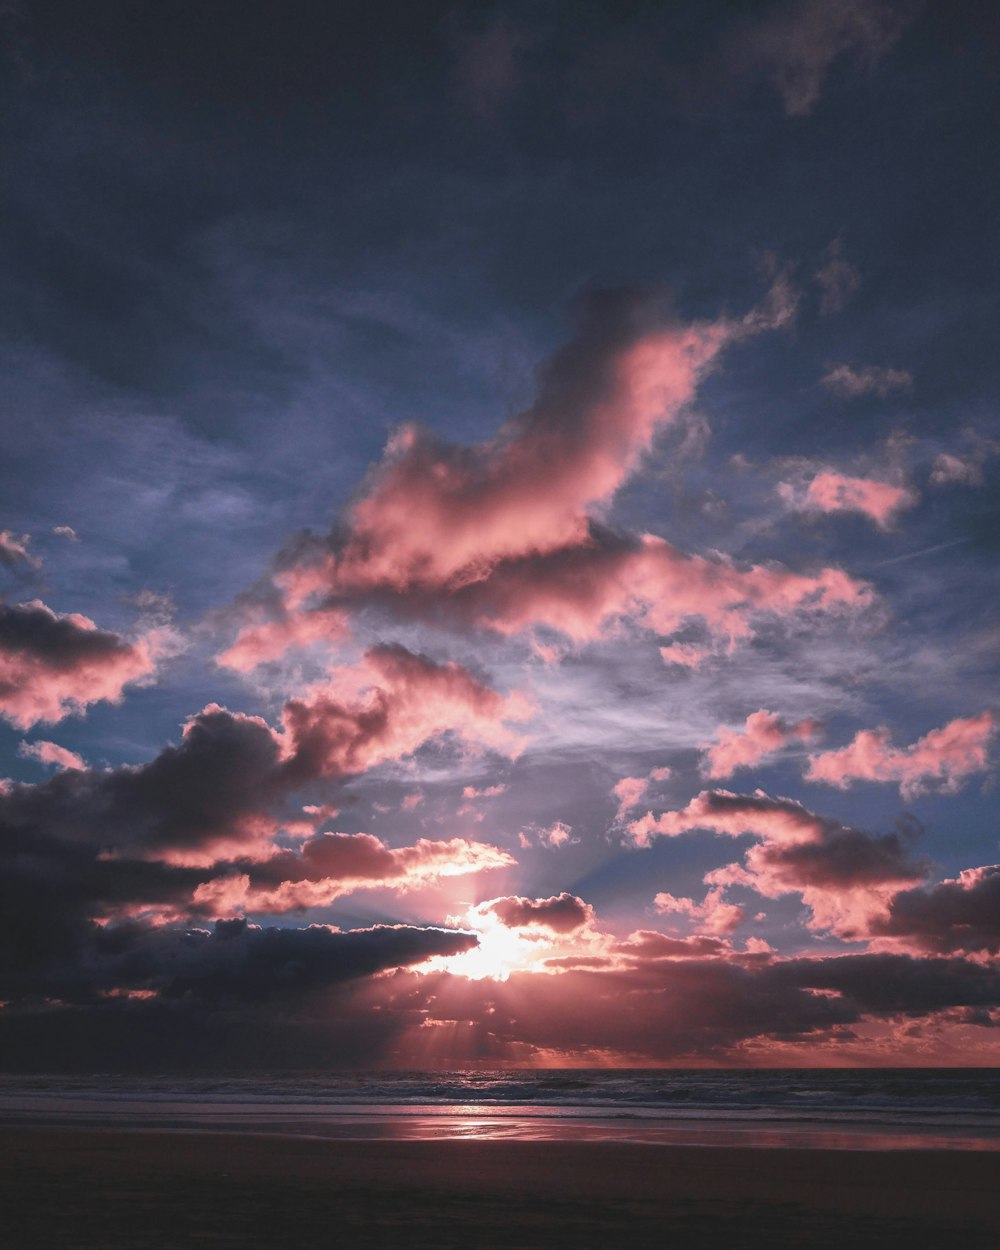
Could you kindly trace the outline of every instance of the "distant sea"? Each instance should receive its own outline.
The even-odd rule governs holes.
[[[297,1136],[401,1139],[440,1138],[631,1141],[699,1146],[739,1145],[866,1149],[1000,1149],[1000,1069],[653,1070],[569,1070],[258,1074],[247,1076],[0,1076],[0,1125],[20,1124],[293,1134]]]

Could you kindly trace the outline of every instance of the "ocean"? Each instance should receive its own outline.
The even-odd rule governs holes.
[[[788,1146],[842,1149],[1000,1149],[1000,1069],[672,1070],[478,1070],[445,1072],[405,1072],[257,1074],[245,1076],[0,1076],[0,1123],[268,1133],[359,1139],[449,1138],[628,1141],[699,1146],[725,1145]]]

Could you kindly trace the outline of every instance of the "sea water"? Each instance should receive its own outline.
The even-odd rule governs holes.
[[[738,1145],[873,1149],[1000,1149],[1000,1069],[644,1070],[474,1070],[445,1072],[308,1072],[230,1076],[0,1076],[0,1123],[284,1133],[343,1138],[439,1138],[612,1140],[705,1146]]]

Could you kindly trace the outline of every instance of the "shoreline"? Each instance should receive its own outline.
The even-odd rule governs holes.
[[[167,1247],[203,1240],[231,1246],[317,1245],[396,1246],[559,1247],[669,1245],[674,1233],[697,1247],[833,1245],[935,1247],[961,1236],[963,1247],[993,1246],[1000,1235],[1000,1152],[829,1150],[719,1146],[709,1151],[686,1146],[598,1141],[457,1140],[356,1140],[206,1132],[63,1128],[36,1125],[0,1128],[0,1197],[10,1244]]]
[[[814,1151],[1000,1153],[1000,1132],[990,1136],[961,1126],[908,1129],[895,1125],[824,1124],[819,1121],[743,1121],[730,1117],[724,1120],[583,1115],[563,1116],[477,1109],[463,1114],[431,1113],[416,1108],[405,1114],[379,1113],[378,1109],[353,1112],[320,1110],[307,1114],[278,1108],[266,1114],[224,1108],[214,1112],[201,1109],[195,1114],[157,1112],[147,1106],[140,1112],[107,1108],[39,1113],[0,1107],[0,1132],[23,1129],[108,1132],[272,1137],[335,1142],[402,1142],[471,1141],[615,1144],[701,1150],[737,1149]]]
[[[956,1111],[931,1117],[921,1110],[907,1119],[874,1111],[788,1114],[773,1108],[749,1113],[728,1109],[706,1109],[688,1113],[647,1106],[528,1104],[489,1102],[396,1103],[254,1098],[93,1096],[64,1092],[16,1092],[0,1093],[0,1129],[26,1127],[198,1133],[265,1134],[335,1140],[453,1140],[629,1142],[653,1146],[812,1150],[1000,1152],[1000,1118]]]

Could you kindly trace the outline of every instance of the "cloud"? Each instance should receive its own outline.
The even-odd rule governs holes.
[[[957,1011],[974,1026],[1000,1004],[1000,974],[995,967],[960,958],[915,957],[896,953],[780,959],[767,952],[741,955],[722,937],[705,934],[682,939],[647,929],[604,945],[550,954],[552,942],[587,931],[586,925],[563,935],[534,922],[511,931],[494,917],[499,940],[537,948],[541,956],[527,971],[512,967],[506,980],[449,975],[439,963],[476,956],[477,933],[405,926],[341,933],[322,925],[301,929],[261,929],[238,920],[187,933],[141,926],[96,934],[83,980],[61,982],[62,1003],[46,1008],[27,1002],[0,1012],[0,1042],[11,1066],[73,1065],[93,1071],[99,1054],[105,1065],[166,1069],[193,1050],[236,1071],[260,1067],[265,1052],[280,1066],[303,1067],[378,1064],[429,1067],[477,1062],[577,1064],[680,1063],[699,1058],[742,1062],[771,1053],[771,1043],[793,1048],[800,1062],[851,1053],[843,1043],[857,1041],[856,1026],[886,1033],[901,1016],[911,1022]],[[894,1041],[894,1056],[907,1053]]]
[[[136,923],[91,930],[74,966],[51,980],[64,1002],[86,1002],[110,991],[146,991],[167,1001],[193,1001],[205,1005],[299,998],[317,988],[424,961],[435,955],[457,954],[476,947],[476,935],[446,929],[405,926],[381,926],[346,932],[322,924],[298,929],[257,927],[242,919],[218,921],[212,930],[167,928]],[[8,985],[5,992],[17,999],[19,987]]]
[[[38,786],[15,785],[0,798],[0,822],[45,838],[88,843],[122,856],[171,857],[179,863],[206,865],[228,855],[269,856],[272,840],[280,826],[311,834],[314,824],[281,809],[298,788],[320,780],[338,780],[411,753],[428,740],[450,732],[475,747],[515,750],[519,743],[504,725],[504,716],[527,714],[523,701],[495,693],[457,664],[440,665],[397,646],[373,647],[359,665],[333,674],[330,684],[285,704],[282,733],[263,720],[210,705],[186,723],[180,745],[167,747],[148,764],[101,771],[63,773]]]
[[[98,701],[119,702],[127,685],[148,680],[154,674],[158,658],[165,652],[167,640],[160,630],[152,629],[132,643],[115,633],[99,629],[92,620],[79,614],[58,614],[37,600],[17,605],[0,604],[0,714],[17,728],[28,729],[38,723],[54,723],[73,713],[82,713],[88,705]]]
[[[827,250],[825,263],[815,274],[816,280],[821,289],[820,312],[822,316],[832,315],[842,310],[859,288],[861,283],[860,270],[842,256],[842,241],[839,237],[832,241]]]
[[[618,807],[615,818],[618,822],[622,821],[628,812],[640,803],[646,794],[651,782],[669,779],[672,771],[669,767],[664,766],[653,769],[646,777],[626,777],[617,782],[613,788],[612,792],[618,801]]]
[[[871,1012],[881,1015],[907,1014],[917,1016],[953,1007],[993,1005],[1000,990],[1000,970],[957,959],[918,959],[907,956],[875,953],[822,958],[806,958],[775,962],[768,970],[769,979],[777,983],[837,992],[854,1005],[857,1012]]]
[[[821,380],[822,384],[835,394],[844,398],[856,398],[871,393],[883,399],[893,391],[909,388],[912,384],[912,377],[907,371],[888,367],[868,366],[856,369],[846,364],[839,364],[831,367]]]
[[[816,720],[805,720],[789,725],[777,714],[760,709],[747,717],[743,730],[734,730],[722,725],[717,731],[715,743],[702,743],[701,748],[706,752],[701,771],[706,777],[717,779],[725,778],[738,769],[752,767],[766,757],[779,751],[795,740],[811,740],[819,731],[821,726]]]
[[[514,25],[509,16],[501,12],[480,30],[460,32],[455,36],[458,54],[457,72],[463,102],[478,116],[485,120],[493,119],[518,88],[521,78],[520,60],[535,38],[526,28]]]
[[[940,453],[935,457],[929,480],[931,485],[938,486],[959,485],[978,486],[983,484],[982,460],[979,456],[961,457],[948,453]]]
[[[627,826],[634,844],[647,847],[654,835],[673,837],[695,830],[707,830],[729,837],[751,836],[759,840],[745,852],[743,860],[706,874],[705,882],[714,886],[744,885],[771,899],[798,892],[811,913],[809,927],[851,939],[865,936],[874,916],[883,915],[892,896],[900,889],[926,877],[926,866],[911,859],[912,833],[907,829],[883,835],[869,834],[815,814],[791,799],[773,798],[759,790],[749,796],[716,789],[699,793],[683,810],[666,812],[655,818],[651,813]]]
[[[819,100],[823,84],[833,63],[841,56],[848,56],[864,66],[871,67],[897,42],[911,18],[911,6],[880,0],[792,0],[773,6],[761,19],[743,24],[729,41],[729,57],[737,64],[763,72],[781,97],[788,117],[803,117],[811,112]]]
[[[775,565],[740,565],[725,556],[706,557],[685,555],[663,539],[647,534],[633,541],[595,528],[587,544],[542,556],[514,561],[497,567],[486,582],[463,588],[452,597],[452,611],[473,625],[511,636],[542,624],[581,644],[600,638],[626,620],[651,633],[670,634],[692,620],[699,620],[716,638],[728,644],[751,637],[758,621],[814,612],[859,611],[871,603],[871,588],[835,568],[824,568],[814,574],[799,574]]]
[[[507,786],[504,784],[496,784],[478,789],[470,784],[464,787],[462,793],[466,800],[476,800],[482,798],[490,798],[497,797],[506,792]]]
[[[654,899],[655,909],[662,914],[681,914],[693,921],[699,931],[722,935],[732,933],[746,919],[746,911],[743,907],[726,902],[723,897],[724,887],[720,886],[708,891],[704,899],[700,904],[688,897],[678,897],[666,892],[657,893]]]
[[[23,742],[19,745],[18,754],[23,758],[32,759],[44,765],[54,766],[59,769],[83,770],[87,765],[80,755],[51,741],[39,740],[32,743]]]
[[[521,694],[503,696],[478,681],[466,668],[454,662],[438,664],[397,644],[383,644],[369,649],[359,665],[334,670],[327,682],[286,703],[283,713],[284,728],[291,744],[289,768],[308,777],[361,773],[386,760],[410,754],[426,740],[451,732],[472,747],[486,747],[512,756],[518,753],[525,742],[506,723],[526,721],[534,713],[531,703]]]
[[[889,529],[899,511],[912,506],[917,502],[917,494],[910,489],[875,479],[851,477],[832,470],[826,470],[818,473],[806,484],[779,483],[777,491],[787,506],[795,510],[824,512],[853,511],[868,516],[881,529]]]
[[[0,996],[94,994],[96,967],[108,972],[101,985],[149,986],[149,980],[128,980],[117,963],[112,974],[101,951],[117,942],[129,947],[131,965],[145,958],[152,936],[135,947],[129,934],[156,930],[173,951],[185,939],[175,923],[258,908],[282,911],[320,904],[354,888],[413,889],[434,880],[513,864],[511,856],[495,847],[459,838],[391,849],[369,834],[316,834],[316,826],[330,817],[329,804],[311,804],[306,820],[296,792],[314,782],[335,780],[417,749],[428,738],[452,731],[476,744],[507,745],[502,717],[525,708],[492,692],[458,665],[439,665],[399,647],[374,648],[355,669],[335,671],[327,688],[287,704],[282,732],[262,720],[211,705],[185,723],[182,739],[146,764],[101,770],[73,767],[36,786],[12,782],[0,792]],[[275,840],[281,832],[301,843],[298,850],[280,849]]]
[[[632,777],[627,777],[618,781],[613,788],[613,793],[618,802],[618,806],[615,819],[620,822],[631,809],[641,802],[648,788],[649,783],[648,778]]]
[[[857,780],[899,782],[901,794],[908,799],[930,790],[955,793],[968,777],[989,767],[989,750],[997,727],[993,714],[985,711],[976,716],[956,719],[930,732],[909,747],[898,749],[890,745],[890,730],[883,728],[858,732],[852,742],[843,748],[811,756],[806,781],[823,782],[844,790]]]
[[[657,308],[625,291],[592,296],[583,309],[579,333],[541,370],[538,399],[489,442],[467,447],[444,443],[413,424],[397,430],[350,512],[346,530],[333,533],[322,567],[300,571],[307,587],[310,572],[333,592],[383,587],[400,591],[420,587],[457,588],[488,576],[491,564],[513,558],[544,554],[587,542],[589,509],[606,504],[636,468],[658,429],[674,420],[693,397],[699,379],[735,331],[727,321],[659,326]],[[295,592],[297,569],[293,563],[280,580]]]
[[[688,556],[655,535],[622,533],[606,525],[607,512],[621,486],[635,473],[660,430],[677,423],[725,346],[788,322],[795,304],[780,273],[768,298],[741,318],[683,324],[666,316],[653,299],[630,292],[604,292],[583,303],[578,333],[540,370],[537,400],[490,440],[469,447],[446,443],[413,424],[395,431],[380,462],[373,466],[342,523],[324,538],[302,534],[277,560],[269,589],[240,610],[251,617],[219,662],[243,669],[276,656],[287,645],[342,638],[345,622],[365,608],[403,617],[510,636],[546,626],[577,643],[592,641],[625,622],[666,634],[693,617],[727,642],[751,635],[753,618],[812,609],[856,608],[869,600],[870,590],[835,568],[800,574],[774,566],[739,566],[723,556]]]
[[[557,849],[577,840],[572,838],[572,827],[562,821],[557,820],[551,826],[533,829],[539,844],[552,849]]]
[[[494,914],[507,928],[544,928],[561,935],[572,933],[594,921],[594,908],[576,896],[564,891],[558,895],[541,899],[536,899],[519,896],[505,896],[480,903],[475,909],[479,914]]]
[[[962,870],[957,879],[949,879],[927,888],[918,888],[899,892],[891,901],[887,915],[873,925],[874,934],[900,939],[920,950],[938,953],[969,952],[1000,953],[1000,864]]]
[[[80,541],[76,532],[72,527],[64,525],[52,527],[52,532],[54,535],[66,538],[69,542],[77,543]]]
[[[711,648],[701,646],[693,644],[676,643],[658,648],[664,663],[694,669],[700,667],[701,663],[713,654]]]
[[[486,814],[477,806],[478,800],[495,798],[506,792],[507,788],[506,784],[499,783],[479,788],[467,784],[462,791],[463,803],[458,807],[456,815],[460,817],[471,817],[473,821],[481,822]]]
[[[381,926],[344,933],[325,925],[312,925],[302,929],[261,928],[236,920],[217,923],[213,933],[191,935],[191,955],[171,967],[163,992],[170,998],[194,996],[201,1000],[258,999],[293,996],[317,987],[373,974],[386,969],[422,962],[435,955],[456,954],[476,947],[475,935],[436,928],[417,928],[409,926]]]
[[[362,889],[414,890],[439,880],[513,865],[512,857],[495,847],[458,838],[437,842],[422,839],[412,846],[390,848],[370,834],[319,834],[306,839],[298,851],[279,850],[263,860],[245,858],[194,865],[107,852],[99,843],[53,837],[50,831],[27,828],[3,812],[4,848],[0,855],[1,938],[0,997],[22,994],[69,993],[72,985],[88,986],[94,942],[113,943],[117,934],[128,940],[136,925],[183,935],[191,921],[241,916],[247,912],[268,915],[326,905],[338,897]]]
[[[25,535],[16,536],[11,530],[0,530],[0,565],[13,570],[36,571],[41,568],[42,560],[34,555],[29,551],[30,535]]]
[[[317,609],[307,614],[292,615],[243,627],[232,644],[217,656],[217,663],[236,671],[248,672],[262,664],[279,659],[290,649],[317,643],[330,644],[348,636],[349,630],[346,614],[338,609],[328,610]]]
[[[638,930],[611,947],[611,951],[618,959],[634,966],[645,967],[658,965],[662,960],[687,960],[722,957],[729,957],[732,949],[729,943],[719,936],[698,935],[690,937],[680,938],[662,933],[656,930]]]
[[[372,834],[321,833],[307,839],[298,851],[279,851],[265,860],[214,866],[215,876],[196,887],[186,908],[188,915],[200,914],[211,917],[249,912],[269,915],[327,905],[340,896],[362,889],[389,888],[400,891],[413,890],[440,879],[473,874],[516,864],[512,856],[494,846],[457,837],[444,841],[421,839],[411,846],[391,848]]]
[[[628,1061],[671,1063],[699,1057],[747,1061],[746,1043],[772,1041],[796,1046],[800,1063],[844,1050],[842,1043],[854,1036],[847,1028],[909,1014],[914,1018],[957,1007],[989,1007],[1000,1001],[1000,975],[997,970],[959,959],[917,960],[901,955],[822,957],[782,961],[759,955],[735,959],[722,939],[707,936],[680,940],[652,931],[641,931],[615,945],[611,955],[556,956],[545,961],[550,974],[513,970],[507,982],[428,978],[422,986],[405,973],[387,986],[410,1010],[419,1005],[445,1028],[450,1021],[464,1030],[446,1032],[452,1064],[459,1039],[467,1039],[467,1053],[488,1060],[530,1063],[558,1057],[565,1063],[582,1067],[603,1057],[605,1063],[628,1067]],[[410,1034],[406,1041],[418,1047],[420,1041]]]
[[[343,933],[329,926],[313,925],[303,929],[259,928],[241,920],[218,922],[213,933],[194,932],[180,940],[191,945],[180,960],[171,962],[163,993],[170,998],[194,996],[203,1001],[289,997],[320,986],[374,974],[385,969],[419,963],[435,955],[456,954],[475,947],[475,935],[436,928],[417,928],[409,926],[383,926]]]

